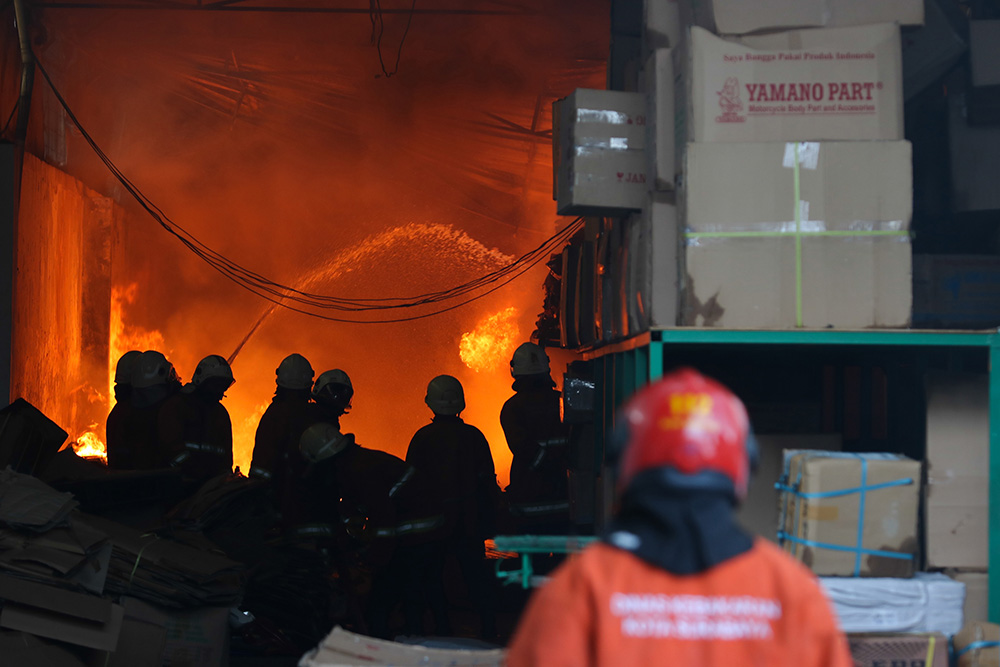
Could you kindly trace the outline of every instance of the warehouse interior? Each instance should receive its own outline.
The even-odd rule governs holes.
[[[685,163],[661,179],[660,131],[675,143],[715,147],[718,163],[737,163],[735,140],[686,136],[662,116],[660,70],[669,62],[671,91],[687,62],[675,59],[704,12],[716,12],[717,34],[766,51],[788,30],[848,29],[793,21],[726,35],[720,19],[730,0],[702,3],[685,0],[437,0],[434,4],[308,0],[106,0],[12,0],[4,5],[0,76],[4,202],[0,242],[12,275],[0,279],[0,382],[65,432],[57,445],[0,444],[12,469],[37,475],[108,517],[147,531],[162,480],[149,477],[105,489],[68,454],[100,466],[118,359],[128,350],[161,350],[186,382],[206,354],[226,357],[236,378],[224,401],[232,420],[233,464],[244,476],[250,469],[255,430],[274,393],[274,370],[288,353],[301,353],[317,371],[343,367],[355,382],[352,408],[341,424],[362,445],[404,458],[411,435],[432,418],[423,398],[430,378],[449,373],[464,384],[467,407],[461,416],[487,436],[500,489],[509,485],[512,456],[498,417],[511,392],[510,354],[528,339],[546,348],[572,442],[569,539],[546,544],[532,572],[525,541],[496,542],[491,557],[523,566],[499,586],[500,644],[511,636],[535,575],[600,533],[614,512],[614,474],[605,457],[620,405],[640,386],[674,368],[693,365],[742,397],[765,453],[742,520],[774,540],[779,478],[788,471],[783,449],[897,454],[922,465],[914,485],[908,566],[888,576],[946,576],[963,587],[959,610],[983,642],[1000,619],[1000,595],[987,570],[1000,564],[997,476],[989,456],[1000,441],[1000,98],[1000,4],[994,0],[893,0],[921,19],[894,19],[898,128],[876,136],[770,136],[755,141],[793,146],[824,140],[906,144],[906,179],[868,167],[879,238],[833,238],[851,252],[868,243],[894,243],[893,254],[835,266],[856,268],[854,279],[820,290],[803,278],[801,246],[794,281],[780,272],[793,261],[788,253],[762,273],[742,273],[750,260],[706,258],[723,239],[689,237],[696,201],[732,203],[739,179],[702,190]],[[584,200],[581,163],[567,166],[567,155],[579,155],[576,90],[622,93],[601,110],[619,114],[618,100],[648,115],[634,189],[607,202]],[[252,636],[213,617],[214,654],[195,664],[281,664],[296,664],[303,645]],[[121,536],[110,559],[124,581],[104,586],[104,601],[130,594],[145,542],[128,551]],[[211,582],[184,602],[191,610],[229,604],[229,572],[221,563]],[[851,631],[956,635],[963,626],[948,609],[938,620]],[[43,630],[32,651],[67,650],[66,664],[107,648],[109,639],[54,642]],[[808,179],[796,147],[793,228],[809,222]],[[822,192],[824,207],[851,215],[853,192]],[[717,301],[728,281],[740,285],[740,303]],[[694,233],[712,234],[727,221],[710,217]],[[6,579],[34,571],[0,566]],[[763,293],[783,310],[771,320]],[[875,305],[858,316],[852,308],[867,299]],[[112,526],[91,522],[87,527],[115,535]],[[902,204],[886,193],[913,192]],[[144,499],[122,512],[132,493]],[[23,451],[40,452],[30,467]],[[705,94],[717,105],[718,86]]]

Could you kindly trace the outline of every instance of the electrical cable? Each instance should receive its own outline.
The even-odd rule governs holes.
[[[2,130],[0,130],[0,136],[5,135],[16,113],[20,103],[20,98],[15,103]]]
[[[390,78],[398,72],[399,64],[401,56],[401,51],[408,34],[416,8],[415,9],[416,0],[412,0],[405,28],[397,49],[397,53],[394,66],[391,72],[387,70],[383,59],[382,48],[382,39],[384,31],[384,22],[383,11],[381,5],[381,0],[370,0],[372,9],[371,17],[373,32],[373,39],[376,43],[380,66],[385,77]],[[378,28],[377,41],[375,38],[375,24],[378,23]]]
[[[205,244],[181,226],[174,222],[135,185],[113,162],[85,129],[57,88],[41,62],[36,60],[36,64],[56,98],[81,135],[103,163],[129,193],[157,223],[198,257],[229,280],[260,297],[289,310],[325,320],[354,323],[388,323],[413,321],[450,311],[484,297],[522,275],[568,241],[583,225],[582,218],[577,218],[544,242],[506,266],[455,287],[410,297],[394,297],[350,299],[312,293],[273,281],[237,263]],[[411,308],[436,304],[457,299],[465,299],[434,311],[406,317],[373,319],[350,319],[321,314],[309,309],[357,312]]]

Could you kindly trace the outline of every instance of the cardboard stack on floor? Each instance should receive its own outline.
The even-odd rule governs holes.
[[[0,471],[0,645],[5,656],[17,656],[16,664],[82,665],[87,660],[107,666],[153,664],[219,665],[227,661],[230,607],[238,603],[243,593],[242,566],[214,552],[185,545],[80,512],[72,494],[56,491],[35,477],[8,469]]]

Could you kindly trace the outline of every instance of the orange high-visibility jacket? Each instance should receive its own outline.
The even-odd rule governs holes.
[[[630,553],[602,543],[592,546],[560,567],[531,600],[510,643],[508,667],[532,665],[555,667],[659,665],[746,667],[853,667],[848,646],[818,581],[811,572],[766,541],[758,538],[749,551],[697,575],[678,576],[649,564]]]

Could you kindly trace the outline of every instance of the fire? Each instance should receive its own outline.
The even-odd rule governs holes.
[[[93,459],[100,459],[103,463],[107,464],[107,454],[105,445],[97,435],[92,431],[88,431],[78,436],[76,441],[71,445],[76,455],[82,458]]]
[[[245,475],[249,475],[255,441],[256,429],[263,415],[270,403],[266,401],[256,406],[247,417],[241,420],[234,419],[233,426],[233,460],[234,468],[238,468]]]
[[[111,292],[109,359],[109,398],[114,396],[113,386],[116,364],[120,357],[129,350],[157,350],[167,354],[164,337],[160,332],[126,325],[124,314],[125,307],[135,302],[138,290],[138,283],[134,282],[124,286],[113,286]],[[110,403],[107,410],[110,411]]]
[[[477,372],[497,369],[507,360],[520,335],[516,319],[517,308],[509,307],[483,319],[472,332],[463,333],[460,343],[460,357],[469,368]]]

